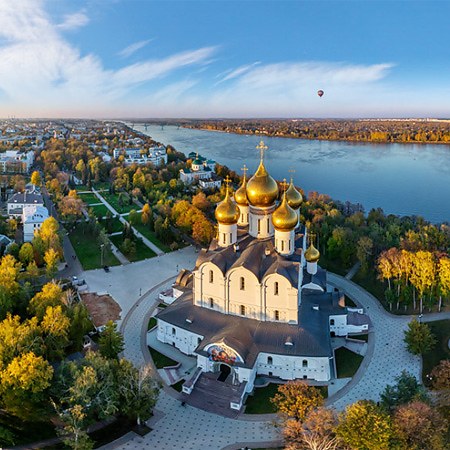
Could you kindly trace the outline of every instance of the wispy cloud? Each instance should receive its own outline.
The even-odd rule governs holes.
[[[249,71],[255,66],[260,64],[260,62],[258,61],[251,64],[241,66],[233,70],[227,71],[225,75],[223,74],[222,73],[222,77],[216,84],[216,85],[221,83],[227,81],[237,78],[241,76],[245,73]]]
[[[191,66],[203,66],[216,51],[214,47],[206,47],[178,53],[159,59],[145,60],[113,70],[105,68],[100,58],[93,54],[83,54],[61,34],[61,30],[74,29],[75,23],[81,24],[81,20],[72,20],[70,26],[62,27],[53,23],[44,8],[44,3],[39,0],[16,0],[15,3],[0,1],[0,38],[4,37],[4,43],[0,45],[0,89],[7,100],[2,105],[7,108],[12,107],[16,110],[26,110],[30,114],[48,114],[48,111],[59,111],[59,114],[76,114],[80,111],[86,115],[105,110],[119,99],[124,97],[137,86],[169,75],[177,70]]]
[[[126,47],[119,52],[118,55],[124,58],[126,58],[130,56],[147,45],[147,44],[151,42],[151,39],[147,40],[144,40],[136,42]]]
[[[86,26],[90,21],[84,10],[71,14],[65,15],[63,22],[56,26],[61,30],[70,31]]]

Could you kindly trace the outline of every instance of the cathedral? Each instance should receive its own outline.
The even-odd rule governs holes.
[[[202,376],[212,377],[219,382],[227,383],[234,393],[230,408],[240,410],[246,395],[252,391],[257,376],[284,380],[303,379],[327,383],[337,376],[331,337],[368,331],[369,319],[360,309],[346,307],[343,295],[327,285],[326,271],[318,266],[320,255],[300,218],[301,194],[295,187],[292,178],[288,187],[285,182],[283,192],[268,172],[264,160],[265,145],[261,142],[258,147],[261,152],[260,165],[248,181],[245,172],[242,183],[233,196],[228,185],[224,200],[217,205],[215,215],[218,225],[218,233],[209,246],[200,252],[194,269],[181,271],[173,288],[173,303],[157,314],[157,337],[159,341],[177,347],[182,353],[197,357],[197,371],[183,384],[183,393],[190,394]]]

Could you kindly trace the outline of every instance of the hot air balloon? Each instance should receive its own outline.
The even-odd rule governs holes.
[[[318,90],[317,94],[318,94],[319,97],[322,97],[324,95],[324,91],[322,90]]]

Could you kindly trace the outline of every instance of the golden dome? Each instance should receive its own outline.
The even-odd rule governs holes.
[[[285,192],[281,203],[274,212],[272,216],[272,220],[274,227],[277,231],[291,231],[296,227],[298,222],[298,218],[297,214],[294,209],[289,206],[287,199],[286,192]]]
[[[265,207],[270,206],[274,203],[278,196],[278,186],[276,182],[269,174],[266,169],[262,160],[256,172],[247,183],[246,191],[247,197],[251,205],[258,207]]]
[[[244,172],[244,175],[243,180],[241,185],[236,191],[234,195],[235,200],[238,205],[243,206],[248,206],[248,200],[246,190],[247,182],[246,175]]]
[[[225,199],[217,205],[215,212],[215,216],[219,224],[236,224],[238,220],[240,213],[238,206],[232,200],[229,195],[228,187],[226,193]]]
[[[306,250],[305,254],[305,258],[307,262],[311,263],[315,263],[319,260],[320,256],[320,253],[314,246],[311,241],[309,248]]]
[[[286,192],[287,201],[290,207],[296,210],[299,208],[303,200],[301,193],[294,186],[292,178],[289,186]]]

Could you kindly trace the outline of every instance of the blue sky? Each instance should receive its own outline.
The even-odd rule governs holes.
[[[0,0],[0,116],[35,117],[410,117],[450,117],[450,1],[379,1],[375,0],[333,1],[223,1],[83,0]],[[320,99],[315,92],[322,88],[326,94]]]

